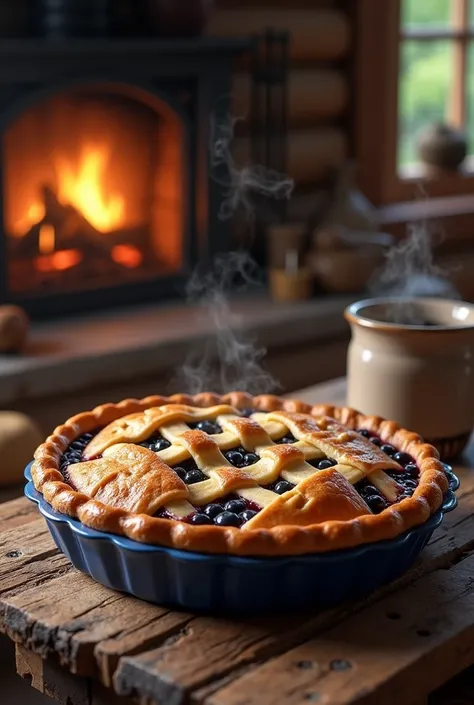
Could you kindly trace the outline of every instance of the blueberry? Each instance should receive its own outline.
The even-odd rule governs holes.
[[[402,482],[402,486],[406,489],[415,490],[419,484],[414,480],[409,479]]]
[[[158,452],[166,449],[170,447],[171,443],[166,439],[164,438],[160,438],[151,444],[150,449],[151,450],[155,452]]]
[[[377,492],[377,489],[373,486],[368,484],[361,487],[360,486],[359,492],[362,498],[366,499],[371,496],[375,494],[376,496]]]
[[[375,436],[371,436],[369,439],[369,441],[373,444],[377,446],[379,446],[381,445],[381,441],[379,438]]]
[[[281,481],[280,481],[275,485],[274,490],[276,493],[281,495],[293,489],[294,485],[287,481],[283,480]]]
[[[371,434],[370,433],[368,430],[364,429],[361,429],[357,432],[361,435],[367,438],[369,438]]]
[[[226,457],[228,461],[237,467],[242,467],[244,463],[244,455],[239,451],[235,450],[231,450],[226,453]]]
[[[296,439],[290,434],[283,437],[276,442],[279,444],[290,444],[294,443]]]
[[[233,513],[238,514],[242,512],[246,509],[246,505],[244,501],[239,499],[234,499],[236,500],[231,500],[226,503],[224,507],[225,511]]]
[[[198,422],[195,428],[210,435],[222,433],[222,429],[218,424],[207,420]]]
[[[240,414],[244,417],[250,417],[254,412],[255,414],[255,409],[242,409],[244,410],[240,410]]]
[[[378,513],[385,509],[387,505],[386,501],[379,495],[374,494],[367,497],[365,501],[373,512]]]
[[[217,516],[223,512],[223,508],[220,504],[216,504],[212,503],[212,504],[207,505],[204,510],[205,514],[212,519],[213,519]]]
[[[418,478],[419,473],[418,468],[414,463],[410,463],[405,466],[404,470],[404,474],[413,479]]]
[[[244,463],[245,466],[249,466],[254,464],[259,460],[259,456],[256,454],[251,452],[245,454],[243,459]]]
[[[192,469],[187,472],[185,476],[185,482],[188,484],[193,484],[202,481],[204,478],[201,472],[197,469]]]
[[[224,511],[218,515],[215,519],[215,524],[223,526],[227,526],[240,527],[242,522],[241,518],[236,514],[226,511]]]
[[[173,468],[174,471],[178,476],[181,480],[186,481],[186,476],[187,474],[185,469],[179,466]]]
[[[79,439],[75,441],[69,446],[69,450],[82,452],[86,444],[82,441]]]
[[[382,444],[381,449],[384,453],[390,457],[393,457],[397,451],[396,450],[392,445],[388,444]]]
[[[337,461],[334,460],[329,458],[324,458],[318,462],[317,467],[320,470],[324,470],[334,466],[337,465]]]
[[[406,453],[402,452],[397,452],[393,457],[396,462],[403,466],[410,464],[412,464],[412,460],[411,456]]]
[[[191,522],[192,524],[201,525],[210,525],[213,523],[211,518],[205,514],[201,513],[196,513],[198,514],[194,514],[191,518]]]
[[[256,511],[249,509],[244,510],[240,515],[242,522],[246,522],[251,520],[253,517],[257,515]]]

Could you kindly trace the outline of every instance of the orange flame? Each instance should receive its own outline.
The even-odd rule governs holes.
[[[105,174],[110,158],[110,147],[106,144],[95,145],[89,144],[83,144],[81,151],[81,155],[77,169],[65,158],[58,156],[55,161],[55,168],[57,176],[57,190],[58,200],[64,205],[73,205],[99,232],[109,232],[119,227],[123,222],[125,207],[125,199],[121,196],[116,194],[106,195],[104,189]]]
[[[40,226],[38,247],[40,254],[45,255],[52,253],[55,249],[55,240],[56,236],[54,226],[47,224]]]

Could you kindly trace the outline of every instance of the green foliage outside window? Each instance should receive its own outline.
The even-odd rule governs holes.
[[[453,72],[454,60],[454,42],[444,39],[428,41],[404,40],[400,49],[399,103],[399,141],[398,162],[400,167],[416,163],[416,136],[421,129],[432,122],[449,118],[448,110],[451,91],[454,77]],[[450,0],[402,0],[402,24],[403,28],[432,30],[449,28],[452,8]],[[465,128],[470,133],[470,122],[474,114],[474,40],[469,50],[469,55],[466,86],[468,123]],[[474,0],[470,0],[471,15],[474,23]],[[472,143],[471,151],[474,151],[474,138],[469,135]]]

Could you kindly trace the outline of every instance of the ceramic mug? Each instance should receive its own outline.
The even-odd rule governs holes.
[[[375,415],[394,420],[404,427],[420,434],[424,439],[437,447],[443,459],[453,459],[464,449],[474,425],[474,305],[466,302],[431,298],[375,298],[356,302],[346,309],[345,316],[351,327],[352,336],[348,352],[348,405],[370,415]]]

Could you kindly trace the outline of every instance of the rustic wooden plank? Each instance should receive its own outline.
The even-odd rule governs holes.
[[[57,550],[43,519],[36,519],[32,522],[0,534],[0,598],[11,596],[28,588],[37,588],[51,579],[67,573],[72,570],[72,566],[66,557]],[[0,604],[0,631],[3,627],[1,602]]]
[[[319,615],[288,617],[235,623],[219,620],[191,619],[190,615],[168,611],[110,591],[70,568],[66,559],[56,552],[45,526],[40,520],[22,530],[16,529],[0,537],[0,582],[4,594],[0,598],[0,610],[4,627],[12,638],[46,657],[54,653],[58,655],[63,665],[75,672],[88,676],[98,672],[105,683],[109,685],[118,666],[117,684],[121,692],[142,680],[141,670],[145,670],[153,683],[166,680],[170,687],[201,688],[206,679],[219,679],[257,660],[278,654],[334,623],[386,592],[395,590],[429,571],[457,560],[474,543],[474,474],[465,471],[465,480],[459,511],[446,517],[444,529],[426,550],[422,560],[407,574],[366,601],[329,611]],[[213,649],[221,652],[221,660],[210,667],[208,653]],[[25,554],[13,559],[5,556],[17,550],[25,545]],[[146,652],[143,665],[139,656],[120,662],[121,657]],[[68,566],[70,572],[60,578],[55,576],[56,570]],[[224,649],[226,643],[233,643],[238,651]],[[27,580],[33,580],[34,588],[24,589]]]
[[[38,519],[38,510],[36,506],[24,497],[19,498],[0,504],[0,534],[8,530],[10,530],[18,526],[23,526]]]
[[[42,693],[44,693],[43,670],[43,660],[38,655],[31,652],[17,643],[15,650],[16,666],[17,673],[24,679],[29,680],[32,687]]]
[[[86,676],[102,675],[105,683],[109,684],[118,660],[123,653],[133,653],[156,645],[176,633],[191,619],[191,615],[166,610],[105,588],[79,572],[71,569],[71,573],[48,581],[46,585],[37,585],[12,597],[0,597],[0,612],[4,629],[10,637],[45,658],[57,655],[61,664],[75,673]]]
[[[198,618],[189,623],[178,638],[169,643],[141,655],[120,660],[115,678],[116,689],[121,693],[137,692],[143,695],[157,693],[161,699],[181,703],[190,691],[199,700],[203,692],[208,693],[213,689],[212,683],[224,679],[237,676],[240,670],[282,652],[333,624],[343,621],[347,616],[396,591],[425,575],[442,567],[448,567],[463,556],[468,551],[474,549],[474,473],[465,470],[466,484],[458,511],[445,517],[443,532],[439,532],[412,569],[398,579],[365,599],[314,615],[310,615],[256,620],[243,620],[238,623]],[[203,640],[207,648],[202,649]]]
[[[332,705],[381,705],[395,705],[422,697],[474,662],[474,592],[472,585],[474,570],[474,556],[470,555],[448,571],[439,570],[353,616],[303,645],[292,650],[245,675],[222,689],[207,700],[208,705],[267,704],[281,702],[291,705],[306,700],[320,701]]]
[[[88,680],[72,675],[49,660],[43,660],[40,656],[29,651],[17,643],[16,648],[16,663],[17,673],[22,677],[31,681],[32,687],[49,697],[64,705],[92,705],[90,684]]]

